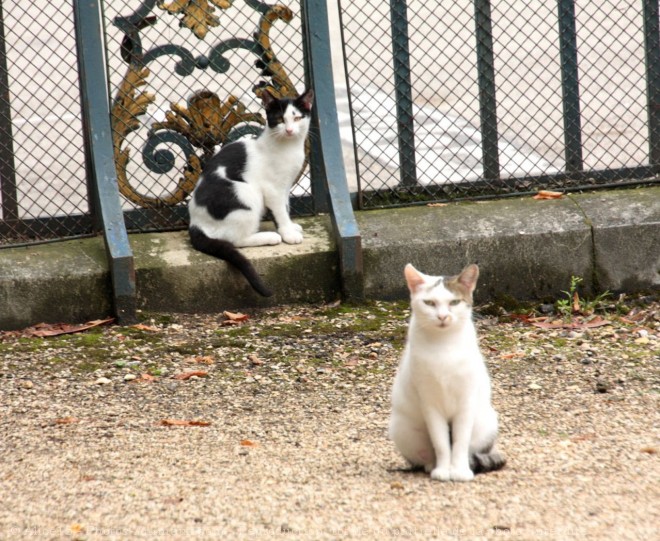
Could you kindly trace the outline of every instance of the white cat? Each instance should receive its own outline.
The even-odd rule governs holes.
[[[402,455],[414,466],[423,466],[433,479],[444,481],[471,481],[475,474],[502,468],[506,461],[494,448],[498,427],[497,415],[491,404],[491,392],[490,379],[479,348],[476,332],[472,319],[472,298],[479,272],[477,265],[468,265],[458,276],[448,277],[424,275],[409,264],[405,267],[405,275],[411,295],[411,316],[406,345],[393,387],[389,435]]]

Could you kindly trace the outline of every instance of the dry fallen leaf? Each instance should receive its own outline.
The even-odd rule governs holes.
[[[156,377],[151,375],[147,373],[142,373],[140,376],[139,381],[146,382],[154,382],[156,379]]]
[[[242,446],[251,447],[257,447],[258,445],[258,443],[252,441],[247,439],[245,439],[240,441],[240,445]]]
[[[260,359],[257,355],[253,354],[249,354],[247,358],[251,364],[256,366],[265,364],[264,363],[264,361]]]
[[[55,419],[54,424],[61,425],[71,424],[78,423],[79,421],[80,420],[74,417],[64,417],[66,418],[61,418]]]
[[[209,376],[208,372],[204,371],[191,371],[189,372],[188,372],[177,374],[173,376],[173,379],[182,380],[187,380],[194,376],[199,377],[207,377]]]
[[[430,203],[426,205],[429,207],[443,207],[448,205],[448,203]]]
[[[192,356],[184,359],[184,362],[188,364],[206,364],[210,365],[215,363],[214,359],[210,356]]]
[[[611,322],[598,316],[590,320],[586,321],[579,321],[567,322],[559,320],[560,321],[546,322],[531,322],[532,325],[539,328],[548,329],[576,329],[593,328],[612,324]]]
[[[197,420],[188,420],[168,419],[164,419],[160,421],[160,425],[165,426],[197,426],[204,427],[212,425],[210,422]]]
[[[563,193],[559,192],[543,190],[539,190],[537,194],[533,196],[533,199],[542,200],[559,199],[563,197]]]
[[[227,311],[224,311],[223,314],[227,319],[220,324],[224,326],[233,325],[237,325],[246,321],[250,318],[248,315],[240,313],[235,313]]]
[[[59,323],[51,324],[41,323],[23,330],[14,332],[14,334],[24,337],[50,337],[81,332],[92,328],[113,322],[115,318],[106,318],[108,319],[95,320],[82,324],[73,324]]]
[[[572,309],[573,313],[579,313],[581,310],[581,308],[579,296],[577,291],[575,291],[573,295],[572,304]]]
[[[160,330],[154,326],[150,326],[142,324],[134,324],[136,325],[132,325],[132,328],[139,330],[147,331],[152,332],[156,332]]]

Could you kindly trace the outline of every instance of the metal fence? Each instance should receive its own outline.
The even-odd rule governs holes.
[[[71,5],[57,2],[35,3],[3,0],[0,6],[0,206],[0,244],[25,242],[35,239],[68,237],[91,233],[92,225],[87,190],[73,11]]]
[[[338,116],[344,145],[355,158],[355,175],[348,174],[348,185],[360,208],[518,194],[548,188],[567,190],[656,181],[660,166],[660,50],[658,0],[560,0],[548,2],[490,0],[426,2],[419,0],[339,0],[340,27],[314,34],[318,56],[325,58],[327,48],[340,55],[346,74],[346,99],[335,104],[328,71],[316,89],[318,108],[326,108],[323,124]],[[129,0],[103,3],[113,156],[125,222],[130,232],[185,228],[185,201],[207,156],[217,147],[240,136],[257,134],[264,122],[258,93],[263,84],[282,95],[301,91],[311,71],[330,70],[330,64],[311,66],[305,28],[323,19],[334,0],[285,0],[273,6],[256,0],[168,2]],[[24,2],[4,0],[0,4],[0,246],[88,235],[98,230],[95,189],[90,180],[89,142],[85,138],[85,109],[81,105],[75,20],[79,2]],[[292,210],[298,215],[330,210],[325,198],[344,178],[325,185],[318,180],[344,171],[335,161],[321,174],[304,173],[293,191]],[[312,134],[311,157],[322,139],[321,134]],[[331,65],[338,84],[337,63]]]
[[[278,96],[290,95],[303,90],[305,74],[300,2],[284,0],[272,6],[258,1],[168,2],[129,0],[103,3],[113,149],[126,226],[129,231],[167,230],[186,227],[185,201],[195,184],[206,158],[222,145],[239,137],[259,134],[265,121],[258,95],[265,86]],[[0,12],[0,246],[89,235],[95,232],[85,152],[73,3],[39,3],[2,0]],[[294,188],[291,204],[293,214],[314,214],[310,175],[305,171]]]
[[[657,0],[559,0],[550,3],[527,0],[477,0],[470,2],[407,0],[340,0],[350,113],[361,208],[508,195],[544,189],[571,190],[656,181],[660,168],[658,127],[660,79]]]

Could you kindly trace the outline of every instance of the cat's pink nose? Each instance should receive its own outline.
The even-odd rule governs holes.
[[[293,128],[286,128],[286,134],[288,135],[292,135],[294,132]]]
[[[450,317],[449,315],[438,314],[437,319],[442,323],[444,323],[448,321]]]

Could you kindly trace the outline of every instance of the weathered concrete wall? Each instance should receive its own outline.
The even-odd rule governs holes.
[[[476,296],[477,302],[501,298],[554,300],[568,287],[572,275],[583,277],[586,292],[660,290],[660,187],[574,195],[552,201],[537,201],[530,198],[370,211],[357,213],[363,240],[366,298],[401,298],[407,296],[402,271],[409,261],[428,274],[453,274],[469,262],[478,262],[482,270]],[[244,250],[276,294],[267,300],[254,293],[241,275],[226,264],[191,249],[185,232],[134,235],[130,237],[135,256],[139,308],[151,311],[210,312],[242,307],[329,300],[339,298],[338,259],[328,216],[298,220],[305,229],[305,241],[299,246],[282,245]],[[82,321],[107,316],[112,313],[110,283],[102,239],[97,238],[30,247],[0,250],[0,329],[19,328],[42,321]]]

